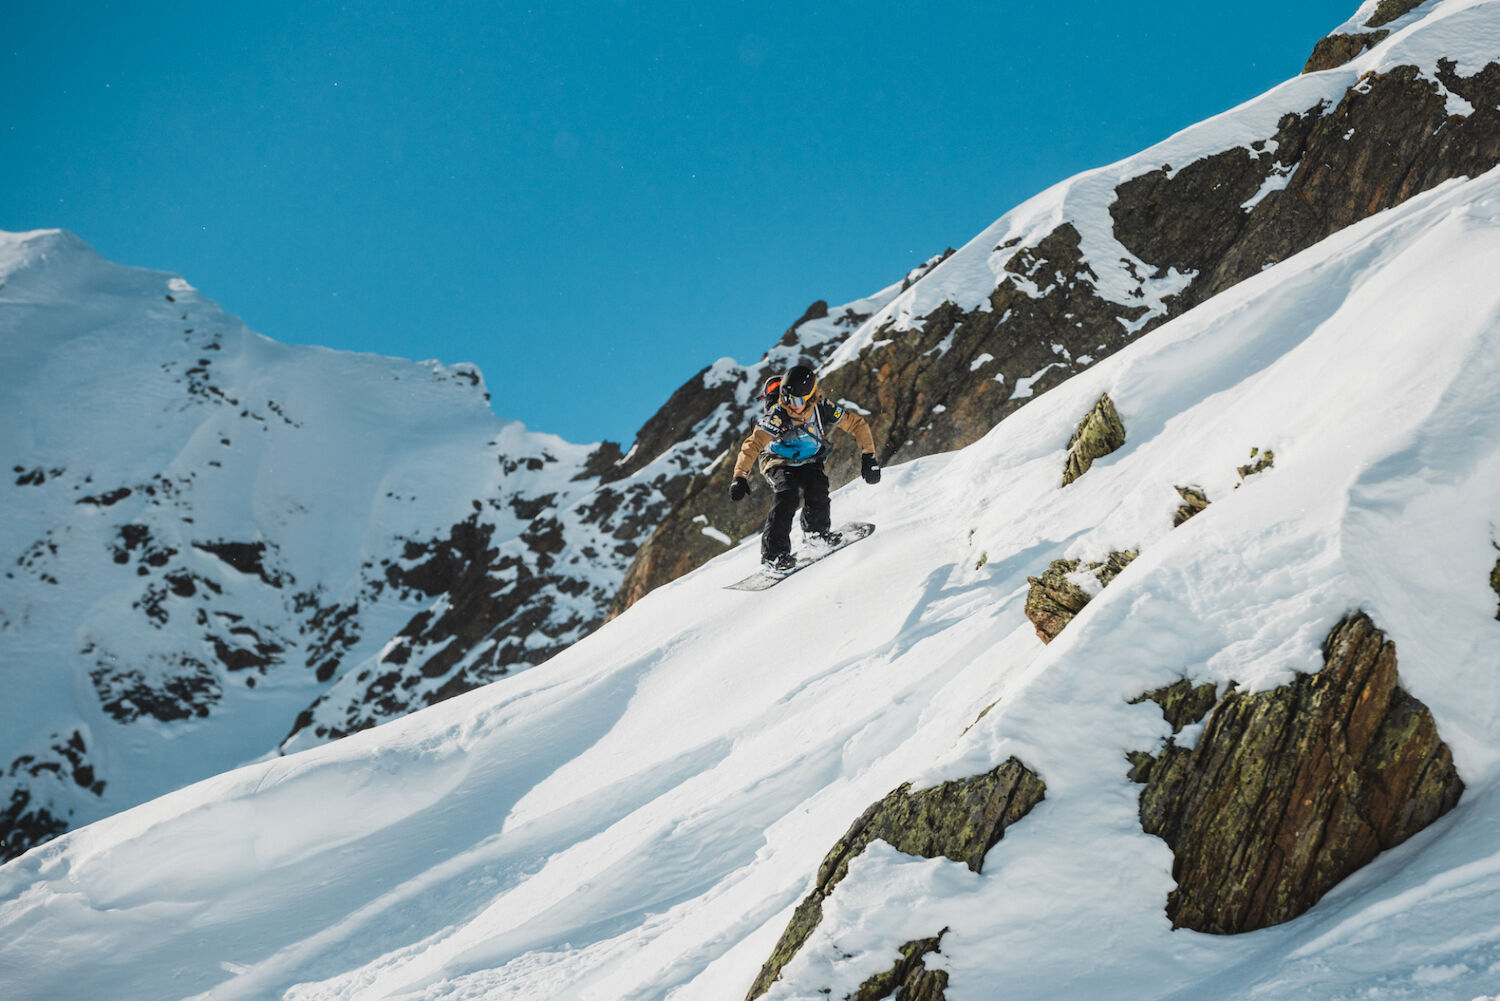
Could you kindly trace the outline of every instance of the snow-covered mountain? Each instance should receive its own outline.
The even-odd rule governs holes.
[[[0,431],[5,519],[0,528],[0,659],[8,683],[4,727],[0,731],[0,830],[8,857],[48,836],[277,750],[320,743],[546,659],[599,624],[652,513],[666,507],[648,469],[616,483],[608,510],[597,505],[601,451],[494,418],[478,370],[282,345],[254,333],[176,276],[109,264],[71,234],[48,232],[0,235],[0,392],[7,414]]]
[[[750,544],[661,589],[544,666],[342,741],[226,774],[61,837],[0,869],[0,965],[8,997],[229,998],[736,998],[744,995],[829,850],[866,807],[906,781],[919,788],[978,774],[1016,757],[1045,782],[1045,796],[985,855],[981,871],[871,843],[824,902],[823,918],[767,997],[841,997],[893,963],[902,944],[944,932],[926,965],[947,971],[947,998],[1147,998],[1272,996],[1474,998],[1500,988],[1500,848],[1494,839],[1500,770],[1500,627],[1490,583],[1500,492],[1500,285],[1500,172],[1415,197],[1234,288],[1045,395],[968,449],[895,467],[879,487],[854,486],[834,498],[840,516],[878,523],[874,537],[759,596],[722,590],[754,561]],[[1128,751],[1157,752],[1172,730],[1154,705],[1133,700],[1176,680],[1264,693],[1320,668],[1325,635],[1360,609],[1395,643],[1401,687],[1428,709],[1466,787],[1456,809],[1336,887],[1306,914],[1250,936],[1173,931],[1163,907],[1173,886],[1173,851],[1141,828]],[[1029,578],[1062,557],[1092,561],[1124,549],[1140,554],[1048,645],[1025,616]],[[1103,393],[1115,401],[1127,439],[1069,486],[1060,486],[1070,433]],[[1174,529],[1181,484],[1195,485],[1211,503]],[[1241,477],[1253,446],[1275,452],[1272,466]]]
[[[723,362],[692,380],[639,435],[632,453],[558,443],[488,416],[477,373],[281,347],[249,333],[169,276],[105,266],[54,233],[13,238],[4,277],[6,393],[22,414],[67,415],[17,430],[14,499],[52,490],[25,511],[0,634],[36,725],[11,777],[66,788],[81,804],[118,794],[99,761],[202,759],[202,775],[275,746],[266,705],[300,718],[291,750],[475,684],[535,631],[564,644],[647,533],[614,620],[534,669],[345,740],[234,770],[66,835],[0,868],[0,981],[7,997],[564,998],[884,997],[961,998],[1474,998],[1500,995],[1500,855],[1494,847],[1500,518],[1500,290],[1500,1],[1364,5],[1309,74],[1122,163],[1068,181],[1009,213],[972,242],[863,303],[811,310],[757,366]],[[767,370],[812,357],[841,394],[872,409],[887,455],[897,460],[976,437],[966,449],[892,465],[883,484],[838,493],[836,516],[877,522],[873,538],[757,597],[721,590],[755,560],[717,511],[723,448]],[[485,606],[506,573],[597,582],[553,617]],[[108,691],[122,710],[152,705],[146,692],[212,693],[208,718],[107,718]],[[55,677],[40,666],[61,641],[76,660],[118,632],[117,670]],[[271,732],[215,759],[192,734],[214,723]],[[689,535],[727,553],[638,600],[645,565],[673,577],[713,553],[687,548]],[[331,464],[347,487],[310,497],[292,488]],[[436,501],[416,489],[437,476],[459,485]],[[129,400],[84,390],[121,382],[139,388]],[[41,328],[67,352],[11,334]]]

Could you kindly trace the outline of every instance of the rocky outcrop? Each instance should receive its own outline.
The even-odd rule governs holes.
[[[1335,626],[1325,642],[1323,669],[1268,692],[1229,691],[1215,706],[1191,749],[1170,742],[1156,754],[1132,754],[1132,778],[1145,784],[1140,797],[1141,826],[1173,848],[1175,886],[1166,903],[1172,926],[1219,934],[1242,933],[1293,919],[1312,906],[1339,881],[1436,820],[1457,804],[1464,788],[1428,709],[1398,686],[1396,649],[1366,616],[1357,612]],[[1177,729],[1198,717],[1213,692],[1183,683],[1147,696],[1160,704]]]
[[[45,842],[67,831],[71,825],[66,816],[58,816],[54,811],[55,807],[37,800],[30,788],[22,783],[11,786],[9,802],[0,814],[0,862],[8,861],[19,856],[32,847]]]
[[[1366,27],[1377,28],[1394,21],[1418,7],[1425,0],[1380,0],[1374,13],[1366,22]]]
[[[1148,264],[1197,274],[1173,308],[1181,312],[1348,226],[1457,176],[1478,176],[1500,162],[1500,64],[1491,63],[1473,77],[1459,78],[1452,62],[1440,61],[1434,80],[1410,66],[1366,76],[1332,108],[1322,104],[1282,118],[1277,132],[1262,143],[1236,148],[1184,165],[1166,166],[1121,184],[1111,210],[1118,239]],[[1450,113],[1446,91],[1465,99],[1475,110],[1464,115]]]
[[[1490,575],[1490,587],[1496,594],[1500,598],[1500,560],[1498,560]],[[1497,610],[1496,618],[1500,621],[1500,610]]]
[[[936,936],[907,943],[900,948],[900,958],[891,969],[869,978],[851,995],[845,997],[851,1001],[878,1001],[895,996],[904,1001],[945,1001],[948,976],[947,971],[927,969],[924,957],[938,951],[945,929]]]
[[[1103,394],[1091,412],[1083,418],[1068,443],[1068,454],[1061,485],[1066,486],[1074,482],[1091,468],[1093,462],[1123,447],[1125,440],[1125,430],[1113,402],[1107,394]]]
[[[1184,503],[1178,508],[1173,517],[1173,528],[1178,527],[1207,508],[1210,502],[1206,494],[1201,488],[1190,486],[1177,486],[1175,488]]]
[[[1209,684],[1195,686],[1185,677],[1172,684],[1152,691],[1132,700],[1130,704],[1140,704],[1147,701],[1156,703],[1166,721],[1171,725],[1174,736],[1186,727],[1198,723],[1212,710],[1219,700],[1217,685]],[[1144,766],[1152,760],[1150,755],[1144,755],[1138,759]]]
[[[1236,468],[1241,481],[1274,467],[1275,454],[1270,448],[1263,451],[1257,447],[1253,447],[1250,452],[1251,463]]]
[[[70,828],[72,811],[61,804],[84,793],[97,797],[103,793],[106,784],[98,775],[82,732],[76,730],[66,736],[54,733],[42,748],[14,759],[3,772],[11,789],[9,801],[0,813],[0,863],[16,857],[28,849],[62,833]]]
[[[1389,35],[1389,31],[1379,31],[1329,35],[1318,42],[1303,69],[1303,74],[1336,68],[1345,64],[1381,42]]]
[[[1133,551],[1111,552],[1105,561],[1085,563],[1079,560],[1054,560],[1040,577],[1028,577],[1029,589],[1024,612],[1035,626],[1039,639],[1049,644],[1101,589],[1113,581],[1139,554]],[[1095,580],[1096,585],[1084,586],[1088,582],[1079,580],[1080,573]]]
[[[570,494],[513,491],[476,505],[474,515],[450,527],[445,537],[403,540],[401,552],[374,565],[364,600],[387,594],[425,604],[372,659],[359,665],[299,714],[283,744],[298,747],[347,735],[495,681],[512,671],[544,662],[598,627],[640,540],[670,504],[652,475],[639,473],[605,486],[586,479]],[[524,530],[508,538],[497,537],[496,522],[523,519]],[[509,463],[534,463],[533,473],[548,469],[557,460],[545,453]],[[324,631],[355,627],[330,620]]]
[[[874,840],[883,840],[902,852],[927,858],[944,857],[967,864],[972,871],[980,872],[987,852],[1001,840],[1006,829],[1026,815],[1045,795],[1045,783],[1014,757],[989,772],[915,792],[904,784],[865,811],[821,862],[813,891],[802,901],[749,992],[746,1001],[751,1001],[767,991],[822,919],[822,903],[846,874],[850,862]],[[937,948],[935,939],[903,946],[903,962],[895,968],[902,982],[913,975],[920,956]],[[926,941],[932,942],[932,949],[921,948]],[[871,998],[889,996],[876,993]]]

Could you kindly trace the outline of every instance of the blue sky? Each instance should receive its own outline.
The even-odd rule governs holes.
[[[1355,0],[1116,3],[706,2],[232,4],[17,2],[0,41],[0,229],[69,228],[116,262],[177,272],[258,331],[282,341],[481,365],[498,415],[581,442],[610,438],[625,443],[677,386],[720,356],[755,361],[815,298],[837,303],[873,293],[946,246],[959,246],[1013,205],[1068,175],[1121,158],[1296,74],[1318,38],[1353,14]]]

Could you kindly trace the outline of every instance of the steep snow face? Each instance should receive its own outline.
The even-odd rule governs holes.
[[[517,536],[527,526],[507,507],[532,497],[580,495],[589,484],[573,483],[589,450],[493,417],[477,369],[281,345],[255,334],[175,276],[109,264],[68,233],[0,234],[0,393],[8,415],[0,427],[5,523],[0,529],[0,655],[9,681],[0,759],[6,831],[23,845],[60,827],[91,820],[272,751],[298,717],[335,679],[371,660],[434,595],[407,586],[401,574],[410,544],[446,535],[484,500],[498,539]]]
[[[0,869],[0,975],[8,997],[231,998],[731,998],[742,997],[828,849],[865,807],[905,780],[920,786],[984,771],[1014,754],[1043,777],[1047,797],[990,852],[982,873],[873,846],[828,900],[823,921],[768,997],[841,997],[893,962],[900,944],[950,929],[930,962],[949,971],[949,998],[1254,998],[1271,996],[1471,998],[1496,994],[1500,954],[1500,796],[1500,634],[1490,582],[1500,509],[1500,191],[1500,171],[1440,188],[1353,227],[1195,309],[1035,401],[967,450],[892,467],[879,487],[855,485],[834,498],[837,513],[879,525],[873,537],[758,596],[722,590],[754,564],[748,544],[653,594],[543,667],[340,742],[226,774],[57,839]],[[1170,850],[1141,831],[1125,752],[1153,748],[1169,731],[1156,708],[1126,701],[1178,678],[1266,689],[1319,666],[1322,636],[1351,609],[1365,609],[1398,646],[1402,685],[1430,708],[1468,788],[1458,809],[1342,884],[1302,918],[1249,936],[1172,932],[1162,908],[1172,884]],[[1142,553],[1047,647],[1023,616],[1027,578],[1060,557],[1094,559],[1126,547]],[[1059,487],[1069,433],[1104,391],[1117,403],[1127,442],[1067,488]],[[1198,485],[1213,503],[1176,530],[1177,484]],[[1251,447],[1275,450],[1275,466],[1240,482]]]

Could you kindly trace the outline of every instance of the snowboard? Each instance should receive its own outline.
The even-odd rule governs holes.
[[[869,536],[876,529],[872,523],[852,522],[834,529],[843,535],[839,544],[829,547],[818,546],[798,553],[796,564],[788,570],[779,572],[763,569],[725,588],[730,590],[759,591],[768,589],[788,577],[848,546]]]

